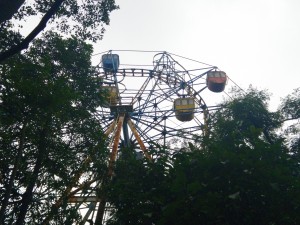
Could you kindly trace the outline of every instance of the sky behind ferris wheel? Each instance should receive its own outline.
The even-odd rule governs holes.
[[[300,76],[296,73],[300,71],[300,0],[294,0],[185,0],[115,0],[121,9],[112,13],[110,25],[106,29],[103,40],[95,46],[94,53],[117,49],[144,50],[154,50],[170,52],[217,66],[226,72],[231,79],[245,90],[250,84],[259,89],[267,89],[273,94],[272,99],[278,106],[278,100],[290,93],[296,88],[300,86]]]

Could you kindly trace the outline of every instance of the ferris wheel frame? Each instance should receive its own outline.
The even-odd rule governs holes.
[[[188,70],[179,63],[175,58],[176,55],[166,52],[155,52],[152,65],[143,66],[135,65],[121,64],[118,57],[118,69],[114,65],[107,71],[103,66],[101,60],[97,68],[97,78],[100,82],[100,89],[106,96],[111,97],[109,92],[112,88],[116,89],[116,94],[114,93],[112,102],[107,97],[105,103],[98,108],[97,115],[99,117],[110,151],[110,157],[108,161],[108,171],[106,179],[99,180],[90,174],[90,180],[81,184],[81,186],[73,191],[74,195],[69,198],[68,202],[83,212],[82,215],[84,215],[80,224],[84,224],[88,221],[94,221],[99,224],[103,222],[109,213],[109,204],[104,197],[100,198],[97,194],[103,184],[109,180],[113,175],[114,164],[120,154],[121,147],[132,147],[137,153],[140,152],[149,160],[154,160],[150,153],[152,148],[159,145],[167,148],[171,153],[183,147],[186,142],[192,142],[197,141],[199,137],[205,133],[206,125],[209,115],[210,106],[207,106],[202,96],[202,92],[207,89],[207,82],[205,78],[208,72],[218,70],[217,67],[207,64],[202,63],[200,68]],[[196,105],[188,113],[193,113],[190,121],[180,121],[176,116],[176,111],[174,103],[176,99],[194,99]],[[109,56],[119,51],[110,51],[104,53]],[[82,191],[81,187],[88,186],[88,190]],[[88,157],[85,163],[89,163],[93,160]]]
[[[109,106],[104,106],[99,108],[99,115],[102,120],[103,129],[107,132],[108,139],[111,140],[115,139],[114,133],[110,130],[110,126],[117,121],[120,116],[124,116],[121,135],[119,138],[118,148],[122,146],[127,147],[141,145],[141,140],[147,149],[151,149],[154,143],[174,149],[182,147],[183,143],[187,141],[195,141],[203,134],[207,120],[209,116],[209,110],[201,94],[207,87],[204,77],[209,71],[216,70],[218,67],[205,64],[205,67],[191,70],[186,70],[170,53],[164,52],[159,52],[153,56],[153,68],[133,67],[124,66],[120,63],[120,68],[107,72],[100,61],[98,69],[98,75],[101,79],[101,86],[116,86],[118,95],[116,103]],[[189,97],[195,99],[196,106],[193,109],[194,116],[192,121],[187,121],[181,122],[176,119],[174,104],[174,100],[178,98],[186,98]],[[173,139],[185,139],[179,145],[171,144]],[[128,82],[135,83],[135,88],[128,87]],[[106,55],[110,55],[115,56],[114,51],[110,50]],[[141,139],[138,144],[137,139]],[[136,131],[139,137],[137,138]],[[130,126],[128,125],[129,120]]]

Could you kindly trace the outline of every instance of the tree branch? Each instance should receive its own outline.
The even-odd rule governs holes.
[[[1,62],[12,56],[16,54],[22,50],[27,49],[29,45],[38,34],[45,28],[47,23],[52,16],[56,13],[63,2],[65,0],[56,0],[51,7],[43,17],[39,23],[32,31],[22,42],[17,45],[12,47],[8,50],[0,54],[0,62]]]
[[[300,117],[298,116],[294,117],[288,118],[282,120],[281,122],[285,122],[289,121],[296,120],[300,119]]]

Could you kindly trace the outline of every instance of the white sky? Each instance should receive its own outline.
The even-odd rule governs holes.
[[[116,0],[121,10],[114,11],[111,16],[111,23],[106,29],[103,40],[95,46],[95,53],[118,49],[143,50],[159,50],[173,53],[214,65],[225,71],[232,80],[245,90],[250,84],[260,89],[267,89],[273,94],[271,102],[277,107],[278,100],[290,93],[296,88],[300,86],[300,42],[300,0],[183,0]]]

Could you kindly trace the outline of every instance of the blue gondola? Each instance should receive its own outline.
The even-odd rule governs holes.
[[[105,72],[109,73],[113,73],[117,72],[117,71],[119,67],[119,55],[117,54],[105,54],[103,55],[102,56],[102,66]]]

